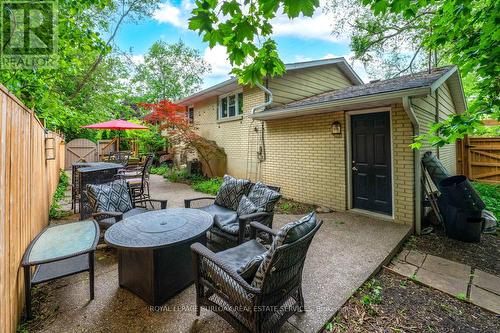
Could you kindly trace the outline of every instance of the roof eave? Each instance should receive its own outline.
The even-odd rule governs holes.
[[[286,70],[296,70],[327,65],[337,64],[341,70],[349,79],[353,85],[360,85],[365,83],[362,80],[342,56],[337,58],[314,60],[305,62],[286,64]],[[175,101],[176,104],[188,106],[195,102],[206,98],[213,97],[213,95],[222,94],[227,92],[225,88],[229,87],[233,84],[238,84],[237,78],[231,78],[227,80],[191,95],[185,98]]]
[[[431,92],[433,93],[443,84],[450,79],[454,79],[457,81],[458,89],[454,89],[452,92],[455,99],[455,107],[457,107],[457,113],[461,114],[466,110],[467,106],[467,102],[464,93],[461,77],[456,66],[452,66],[450,69],[431,85]]]
[[[357,104],[367,103],[385,100],[391,100],[408,96],[424,96],[430,94],[430,87],[422,87],[403,90],[392,92],[356,97],[342,99],[334,101],[322,102],[292,107],[274,111],[265,111],[256,113],[250,117],[257,120],[267,120],[288,118],[315,114],[315,111],[331,108],[335,108]]]
[[[217,92],[225,87],[229,86],[232,84],[237,83],[237,78],[234,77],[229,79],[210,87],[200,91],[187,97],[181,99],[174,102],[176,104],[187,106],[192,104],[194,102],[191,102],[197,100],[200,98],[204,99],[204,95],[215,92]]]

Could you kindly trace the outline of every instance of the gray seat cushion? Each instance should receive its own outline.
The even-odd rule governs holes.
[[[134,208],[130,210],[124,213],[123,214],[123,219],[149,211],[145,208]],[[105,229],[109,228],[109,227],[115,223],[115,218],[108,218],[101,220],[97,223],[101,226]]]
[[[226,263],[244,278],[253,278],[254,275],[264,257],[264,255],[268,250],[256,240],[250,240],[238,246],[216,253],[216,256]]]
[[[233,229],[228,226],[233,225],[238,226],[238,217],[236,212],[230,209],[220,206],[216,204],[213,204],[208,206],[199,208],[198,209],[202,210],[214,217],[214,224],[219,228],[224,230],[227,226],[229,231]],[[238,232],[236,228],[236,235]]]

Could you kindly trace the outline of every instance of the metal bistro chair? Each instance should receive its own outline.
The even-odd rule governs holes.
[[[150,198],[150,190],[149,185],[150,173],[153,163],[154,158],[154,154],[149,154],[146,158],[145,162],[140,172],[135,173],[135,177],[130,174],[126,173],[119,173],[118,177],[126,180],[130,186],[132,199],[135,203],[139,200],[144,200]]]
[[[109,156],[108,161],[110,162],[114,162],[123,165],[124,168],[126,168],[128,164],[131,155],[131,151],[113,151],[109,153]]]
[[[302,273],[308,249],[315,234],[322,225],[322,221],[317,221],[314,216],[314,224],[301,230],[296,230],[283,236],[283,230],[286,226],[279,231],[273,230],[257,222],[250,222],[251,234],[253,239],[234,248],[218,253],[214,253],[200,243],[196,243],[191,246],[193,258],[193,265],[195,276],[197,315],[200,315],[200,307],[204,307],[216,313],[225,319],[239,332],[277,332],[287,319],[297,312],[304,312],[304,299],[302,289]],[[274,238],[272,247],[268,250],[255,240],[257,231],[271,234]],[[260,255],[261,260],[251,277],[241,271],[242,266],[253,265]],[[309,218],[314,215],[304,217]]]
[[[73,164],[72,168],[71,187],[71,207],[74,213],[77,213],[81,197],[80,190],[80,178],[79,180],[80,175],[77,171],[78,166]]]

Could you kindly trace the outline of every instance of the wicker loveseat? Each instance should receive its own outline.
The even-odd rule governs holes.
[[[312,213],[304,218],[314,218],[314,224],[305,229],[294,231],[283,237],[286,227],[301,221],[289,224],[277,232],[257,222],[250,222],[252,239],[234,248],[218,253],[214,253],[204,246],[198,243],[192,245],[193,265],[195,272],[196,300],[197,315],[200,315],[200,307],[204,307],[219,314],[240,332],[277,332],[287,319],[295,313],[304,311],[304,299],[302,289],[302,273],[307,252],[314,236],[322,224],[322,221],[316,221],[316,216]],[[255,239],[257,232],[266,232],[275,237],[269,251]],[[244,274],[241,266],[248,266],[258,264],[257,270],[250,274],[248,268]],[[288,237],[294,233],[298,238]]]
[[[198,198],[188,199],[184,200],[185,208],[196,208],[205,211],[214,217],[214,224],[208,233],[208,242],[211,249],[218,250],[225,249],[242,243],[249,238],[249,225],[251,221],[256,221],[272,229],[274,213],[274,203],[267,209],[263,211],[259,211],[247,214],[240,214],[235,207],[229,208],[217,203],[216,197],[200,197]],[[256,186],[264,187],[277,193],[278,197],[274,197],[274,202],[278,200],[280,188],[275,186],[266,185],[261,183],[253,183],[248,181],[248,186],[245,191],[245,195],[249,195]],[[209,200],[214,203],[201,207],[193,207],[193,203],[199,201],[206,201]]]

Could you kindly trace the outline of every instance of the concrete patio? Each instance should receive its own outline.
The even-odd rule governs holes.
[[[202,310],[200,317],[196,317],[194,304],[195,296],[194,286],[188,287],[158,309],[153,309],[139,298],[118,286],[118,273],[115,250],[103,247],[96,252],[96,296],[94,301],[88,302],[88,278],[86,273],[62,279],[42,286],[37,293],[43,296],[42,311],[49,314],[45,319],[32,325],[33,331],[68,332],[173,332],[233,332],[231,326],[212,312]],[[315,332],[320,330],[323,326],[357,288],[381,266],[410,231],[410,227],[344,212],[340,213],[319,214],[325,222],[315,238],[309,250],[304,271],[304,293],[306,305],[306,312],[292,317],[283,328],[282,332]],[[168,207],[183,207],[183,199],[201,196],[187,185],[170,183],[157,176],[152,175],[151,197],[169,199]],[[276,228],[299,217],[292,215],[277,215],[274,220]]]

